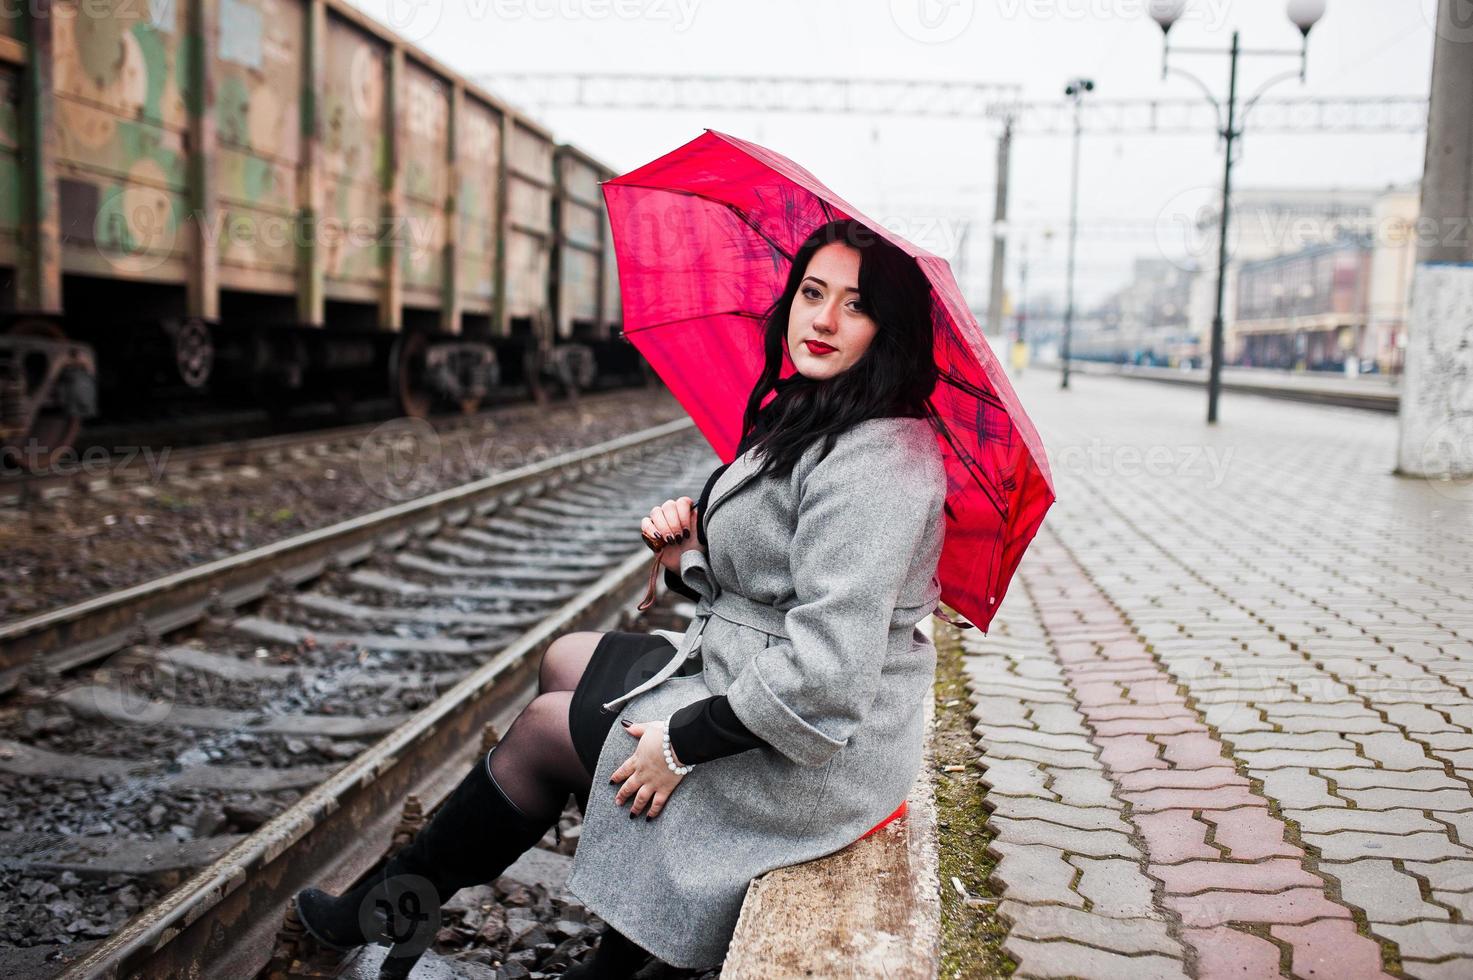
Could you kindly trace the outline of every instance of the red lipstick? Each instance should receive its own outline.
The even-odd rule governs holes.
[[[821,355],[833,352],[837,349],[830,346],[814,340],[805,340],[804,343],[812,354],[817,355]]]

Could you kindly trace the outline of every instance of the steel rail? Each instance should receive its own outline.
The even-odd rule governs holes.
[[[107,450],[105,459],[89,462],[90,448],[79,453],[77,462],[51,472],[33,473],[0,471],[0,501],[20,505],[62,490],[87,489],[100,482],[127,484],[157,476],[164,468],[193,472],[272,461],[287,456],[310,454],[318,448],[367,438],[404,419],[400,417],[304,431],[236,439],[183,447],[128,445],[126,455]],[[513,403],[490,407],[468,416],[445,416],[430,420],[417,420],[434,426],[436,433],[444,438],[489,422],[510,423],[544,411],[537,405]],[[604,395],[581,395],[592,406]]]
[[[454,526],[610,466],[622,453],[678,437],[694,427],[687,417],[433,494],[231,556],[0,626],[0,692],[13,687],[29,668],[59,673],[103,658],[133,642],[135,637],[163,634],[262,597],[274,588],[297,584],[316,577],[335,564],[340,567],[362,559],[377,547],[395,547],[414,537],[426,537],[448,524]]]
[[[482,729],[486,723],[506,724],[535,685],[539,653],[565,631],[593,628],[633,605],[643,590],[650,554],[641,544],[640,549],[359,757],[96,947],[61,975],[63,979],[149,977],[251,977],[267,967],[289,899],[300,889],[317,883],[340,888],[372,868],[386,849],[406,795],[416,793],[428,808],[447,796],[479,750]]]

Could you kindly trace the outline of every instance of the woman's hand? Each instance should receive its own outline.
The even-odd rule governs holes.
[[[646,819],[651,821],[663,810],[666,802],[684,777],[670,770],[663,757],[663,723],[658,721],[643,723],[628,723],[620,719],[626,731],[638,741],[634,753],[617,768],[612,775],[611,782],[623,783],[615,797],[616,804],[622,806],[631,799],[630,816],[634,818],[647,810]]]
[[[682,497],[665,503],[652,509],[649,516],[641,521],[641,531],[649,539],[666,542],[659,552],[660,563],[668,570],[679,573],[681,556],[688,550],[704,551],[698,541],[694,526],[695,504],[689,497]]]

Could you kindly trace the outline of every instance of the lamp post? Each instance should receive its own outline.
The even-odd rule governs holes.
[[[1287,18],[1301,31],[1302,42],[1299,51],[1283,49],[1250,49],[1240,47],[1238,31],[1234,31],[1228,53],[1230,64],[1225,126],[1223,122],[1224,110],[1207,85],[1190,73],[1169,65],[1170,30],[1185,10],[1187,0],[1151,0],[1149,13],[1163,31],[1162,79],[1171,71],[1188,78],[1199,87],[1218,114],[1219,135],[1225,142],[1221,213],[1218,241],[1218,272],[1209,364],[1207,423],[1216,424],[1224,339],[1224,305],[1227,262],[1227,235],[1231,214],[1233,153],[1236,141],[1242,137],[1248,114],[1264,93],[1275,84],[1297,74],[1301,82],[1306,79],[1308,34],[1325,12],[1326,0],[1289,0],[1286,9]],[[1292,56],[1300,59],[1298,72],[1287,72],[1270,78],[1244,105],[1241,123],[1238,116],[1238,60],[1241,55],[1268,56]],[[1224,54],[1219,48],[1177,47],[1176,52],[1186,54]]]
[[[1082,101],[1085,93],[1093,91],[1094,84],[1090,79],[1076,78],[1066,86],[1065,95],[1073,101],[1073,158],[1072,162],[1069,237],[1067,252],[1066,277],[1066,302],[1062,341],[1061,389],[1068,389],[1071,333],[1075,310],[1075,260],[1077,236],[1078,189],[1079,181]]]

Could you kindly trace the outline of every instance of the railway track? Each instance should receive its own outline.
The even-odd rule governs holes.
[[[1225,391],[1252,394],[1279,399],[1367,410],[1394,414],[1399,411],[1399,392],[1395,386],[1380,378],[1349,379],[1341,377],[1319,377],[1260,369],[1226,368],[1221,376],[1221,389]],[[1172,368],[1115,365],[1072,360],[1069,371],[1088,375],[1118,377],[1206,388],[1208,372],[1204,369],[1185,370]],[[1061,370],[1057,364],[1038,364],[1038,369]]]
[[[158,481],[165,468],[172,477],[209,479],[233,467],[262,467],[290,460],[315,460],[324,465],[347,465],[347,457],[359,450],[366,440],[387,440],[421,430],[432,431],[441,439],[470,438],[492,426],[521,424],[546,413],[546,406],[529,403],[503,406],[464,416],[445,416],[429,421],[406,418],[390,418],[348,425],[240,439],[230,439],[182,447],[173,446],[170,439],[139,433],[137,439],[122,431],[111,434],[106,449],[101,442],[64,457],[47,469],[31,473],[12,466],[0,472],[0,506],[23,506],[34,501]],[[616,391],[605,395],[581,396],[580,403],[591,407],[620,394]]]
[[[409,793],[431,806],[455,785],[489,725],[504,726],[532,692],[539,653],[555,636],[573,629],[614,628],[644,584],[649,555],[633,529],[654,500],[688,491],[714,464],[714,455],[684,419],[394,507],[0,628],[0,657],[13,691],[0,713],[0,812],[25,811],[20,827],[5,836],[4,887],[40,908],[80,919],[55,925],[77,939],[106,937],[81,959],[64,965],[44,941],[0,951],[0,971],[8,975],[125,976],[137,975],[252,976],[267,964],[289,895],[307,883],[347,884],[378,860]],[[87,909],[134,912],[119,929]]]

